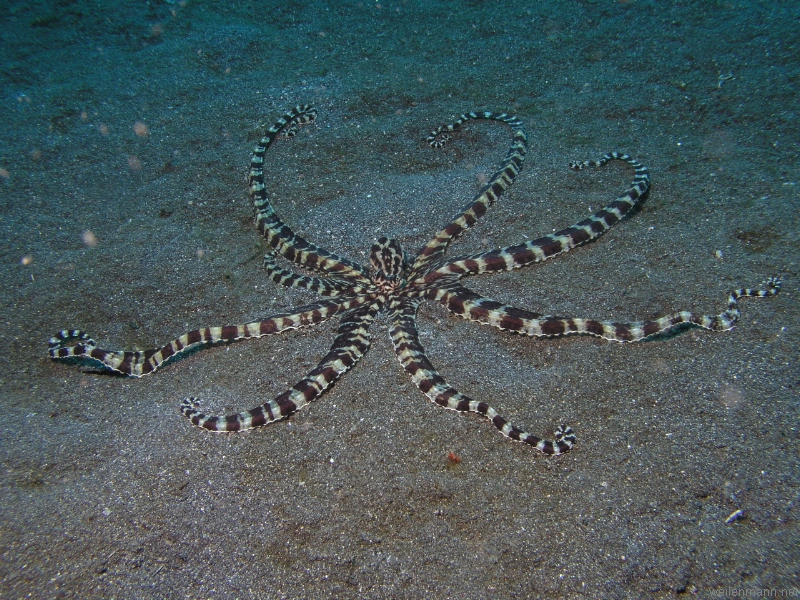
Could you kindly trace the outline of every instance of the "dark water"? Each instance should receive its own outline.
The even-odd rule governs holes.
[[[179,2],[66,2],[8,2],[0,12],[0,237],[2,253],[0,395],[6,425],[0,429],[0,597],[11,598],[496,598],[787,597],[800,589],[798,534],[798,184],[799,4],[791,2]],[[616,150],[630,152],[650,168],[653,187],[642,209],[596,242],[529,269],[470,279],[469,286],[488,297],[542,313],[632,321],[684,310],[720,313],[731,290],[782,275],[785,288],[775,299],[742,301],[742,320],[731,333],[686,332],[664,339],[626,346],[584,338],[530,339],[470,323],[429,302],[421,308],[417,326],[430,358],[450,383],[540,436],[564,422],[574,427],[579,441],[570,454],[552,459],[504,438],[484,419],[444,411],[429,402],[397,364],[381,317],[368,355],[316,404],[283,422],[249,433],[218,437],[191,427],[177,410],[181,399],[196,395],[212,412],[235,412],[258,405],[301,378],[325,353],[336,333],[335,323],[199,352],[141,380],[101,375],[47,358],[47,339],[61,328],[84,328],[106,348],[152,348],[200,326],[244,323],[315,300],[314,293],[276,286],[260,267],[265,245],[252,225],[246,178],[250,153],[265,128],[288,109],[306,102],[320,110],[316,123],[270,149],[265,170],[273,204],[287,222],[318,245],[363,264],[375,238],[391,235],[413,253],[458,212],[498,166],[508,148],[509,130],[497,124],[471,123],[440,151],[426,145],[428,131],[470,110],[511,111],[526,124],[530,149],[522,175],[478,226],[453,245],[452,255],[518,243],[573,224],[613,199],[630,183],[631,170],[617,164],[596,172],[570,173],[566,164]]]

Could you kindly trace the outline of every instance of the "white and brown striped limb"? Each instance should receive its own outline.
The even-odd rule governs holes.
[[[269,201],[266,191],[263,168],[265,153],[282,129],[287,128],[287,135],[292,136],[297,132],[297,127],[314,121],[318,112],[306,104],[295,108],[279,119],[267,132],[253,152],[249,176],[251,197],[254,204],[256,227],[271,246],[287,259],[304,267],[327,273],[352,276],[358,278],[366,275],[360,265],[347,259],[335,255],[309,242],[294,232],[277,214]]]
[[[484,297],[463,286],[456,284],[428,292],[427,299],[439,302],[453,313],[469,320],[534,337],[554,337],[577,334],[590,335],[612,341],[625,342],[641,341],[670,331],[681,326],[696,326],[712,331],[722,332],[732,329],[740,317],[738,299],[745,297],[762,298],[775,295],[780,291],[781,283],[777,278],[766,281],[764,289],[741,289],[731,292],[726,310],[717,315],[700,315],[687,311],[683,311],[651,320],[627,323],[590,319],[547,316],[506,305]]]
[[[444,255],[450,242],[476,223],[498,199],[502,193],[510,187],[521,171],[527,150],[527,135],[521,122],[514,116],[502,113],[483,112],[479,113],[471,112],[460,116],[453,124],[440,127],[429,135],[428,142],[435,147],[441,147],[449,138],[449,132],[459,129],[468,120],[493,120],[505,123],[513,129],[511,145],[505,158],[498,169],[467,206],[453,221],[440,231],[421,249],[412,267],[412,273],[420,273]]]
[[[264,320],[246,324],[217,327],[207,327],[188,332],[159,348],[139,351],[118,351],[101,349],[89,335],[79,330],[61,330],[49,340],[49,354],[52,359],[83,358],[100,362],[105,368],[121,374],[138,377],[154,372],[166,361],[205,345],[232,342],[245,339],[258,338],[320,323],[365,303],[369,298],[356,297],[325,300],[299,308],[292,312],[273,315]]]
[[[566,453],[575,443],[575,437],[571,427],[561,426],[555,430],[555,441],[543,439],[526,432],[511,424],[486,403],[475,400],[459,392],[446,382],[430,362],[419,339],[415,322],[418,302],[405,300],[396,302],[389,310],[390,334],[397,358],[416,386],[434,403],[444,408],[460,412],[471,412],[485,416],[505,437],[531,445],[547,455]]]
[[[355,284],[351,281],[332,277],[325,278],[301,275],[280,267],[276,263],[274,255],[270,253],[264,256],[263,264],[270,279],[275,282],[286,287],[296,287],[308,289],[322,296],[338,296],[342,294],[355,294],[364,293],[368,284],[368,280],[364,281],[362,285]]]

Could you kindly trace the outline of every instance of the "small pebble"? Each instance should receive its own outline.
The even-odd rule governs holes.
[[[730,514],[725,521],[726,524],[729,524],[744,517],[744,510],[740,509]]]

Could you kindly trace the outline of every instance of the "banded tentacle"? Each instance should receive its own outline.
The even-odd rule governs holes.
[[[527,136],[521,121],[514,116],[503,113],[483,112],[479,113],[471,112],[460,116],[453,124],[440,127],[429,135],[428,142],[435,147],[440,147],[449,138],[449,133],[460,128],[466,121],[483,119],[497,121],[508,124],[513,130],[511,146],[499,168],[463,211],[449,224],[435,235],[421,250],[412,267],[412,273],[421,274],[431,265],[443,256],[450,242],[476,223],[477,221],[500,196],[504,191],[510,187],[521,170],[527,151]]]
[[[415,322],[416,313],[418,305],[417,301],[399,300],[393,302],[389,309],[390,334],[398,360],[420,390],[434,403],[444,408],[461,412],[472,412],[485,416],[505,437],[528,444],[547,455],[566,453],[575,443],[574,433],[570,427],[561,426],[556,429],[554,441],[543,439],[526,432],[511,424],[494,409],[484,402],[474,400],[449,385],[433,366],[427,357],[424,349],[420,342]]]
[[[469,276],[487,272],[508,271],[546,260],[597,238],[625,217],[642,199],[650,187],[648,169],[632,157],[626,154],[612,152],[595,161],[574,162],[569,164],[571,169],[578,170],[588,167],[599,167],[611,160],[622,160],[635,168],[635,175],[630,187],[618,198],[591,216],[571,226],[549,235],[520,244],[479,253],[471,256],[457,258],[424,275],[425,283],[431,283],[444,276],[450,275]]]
[[[201,346],[221,342],[230,342],[251,338],[256,338],[281,333],[288,330],[317,324],[362,305],[370,299],[365,296],[352,296],[326,300],[300,307],[289,313],[278,313],[263,320],[246,324],[217,327],[207,327],[188,332],[159,348],[137,351],[118,351],[101,349],[89,335],[80,330],[62,330],[49,340],[49,356],[54,359],[79,358],[92,359],[101,363],[105,369],[134,377],[139,377],[154,372],[166,361]]]
[[[712,331],[726,331],[732,329],[741,316],[737,301],[744,297],[762,298],[775,295],[780,291],[781,280],[774,278],[766,282],[766,287],[761,289],[744,288],[731,292],[726,310],[717,315],[700,315],[687,311],[683,311],[655,319],[629,323],[623,323],[590,319],[547,316],[506,305],[486,298],[460,285],[452,285],[447,288],[437,288],[428,292],[427,298],[439,302],[455,314],[467,319],[529,336],[540,337],[552,337],[576,334],[592,335],[613,341],[624,342],[640,341],[669,331],[683,325],[693,325]]]
[[[490,325],[500,329],[524,333],[529,322],[533,321],[553,318],[537,313],[521,309],[486,298],[458,283],[454,283],[447,286],[441,286],[428,290],[425,294],[426,299],[440,303],[451,312],[468,320]]]
[[[370,335],[368,330],[380,308],[378,301],[357,308],[342,317],[337,336],[329,352],[307,376],[275,398],[248,411],[226,416],[209,416],[201,412],[195,398],[189,398],[182,403],[181,411],[191,422],[199,427],[216,432],[233,432],[256,428],[287,417],[306,406],[317,398],[337,379],[352,368],[368,350],[370,343]]]
[[[331,277],[325,278],[301,275],[280,267],[276,263],[274,255],[270,253],[264,256],[264,266],[270,279],[278,284],[288,287],[297,287],[311,290],[322,296],[338,296],[343,293],[350,294],[359,294],[365,292],[369,283],[368,279],[360,283]]]
[[[304,267],[326,273],[357,277],[363,277],[365,273],[361,265],[327,251],[309,242],[297,234],[277,215],[268,199],[264,177],[264,155],[282,129],[287,128],[287,135],[295,135],[298,126],[313,122],[317,115],[317,110],[307,104],[291,110],[270,127],[253,152],[249,176],[250,182],[250,192],[255,208],[255,222],[258,230],[271,246],[287,259]]]

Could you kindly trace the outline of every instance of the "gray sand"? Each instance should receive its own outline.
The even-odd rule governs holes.
[[[12,2],[1,15],[2,148],[0,154],[2,403],[0,505],[0,598],[671,598],[683,595],[800,593],[798,537],[798,183],[799,8],[792,2],[415,2],[74,2]],[[572,174],[565,165],[612,150],[628,150],[650,168],[653,187],[643,209],[596,242],[524,271],[469,279],[469,286],[489,297],[548,314],[633,320],[684,310],[720,313],[731,290],[782,274],[785,288],[775,299],[742,301],[742,320],[731,333],[694,330],[651,342],[624,345],[587,338],[529,339],[469,323],[430,303],[420,310],[419,328],[431,359],[450,383],[538,435],[550,434],[562,421],[576,429],[578,444],[568,455],[552,459],[504,438],[483,418],[446,412],[430,403],[400,369],[380,318],[368,356],[316,403],[287,421],[240,435],[213,435],[191,426],[177,411],[182,398],[196,395],[210,412],[234,412],[257,405],[302,377],[330,346],[336,323],[198,352],[140,380],[101,375],[47,358],[46,340],[60,328],[81,327],[107,348],[150,348],[198,326],[243,323],[313,300],[311,292],[283,289],[267,279],[260,264],[265,245],[254,228],[244,175],[259,133],[288,108],[307,101],[319,108],[319,119],[292,140],[279,140],[268,157],[267,176],[276,210],[300,232],[331,251],[362,262],[377,236],[393,236],[413,253],[464,206],[506,153],[510,132],[500,124],[474,123],[439,152],[424,144],[427,132],[469,110],[514,111],[527,126],[531,151],[518,183],[450,254],[517,243],[574,223],[624,191],[633,173],[622,165]]]

